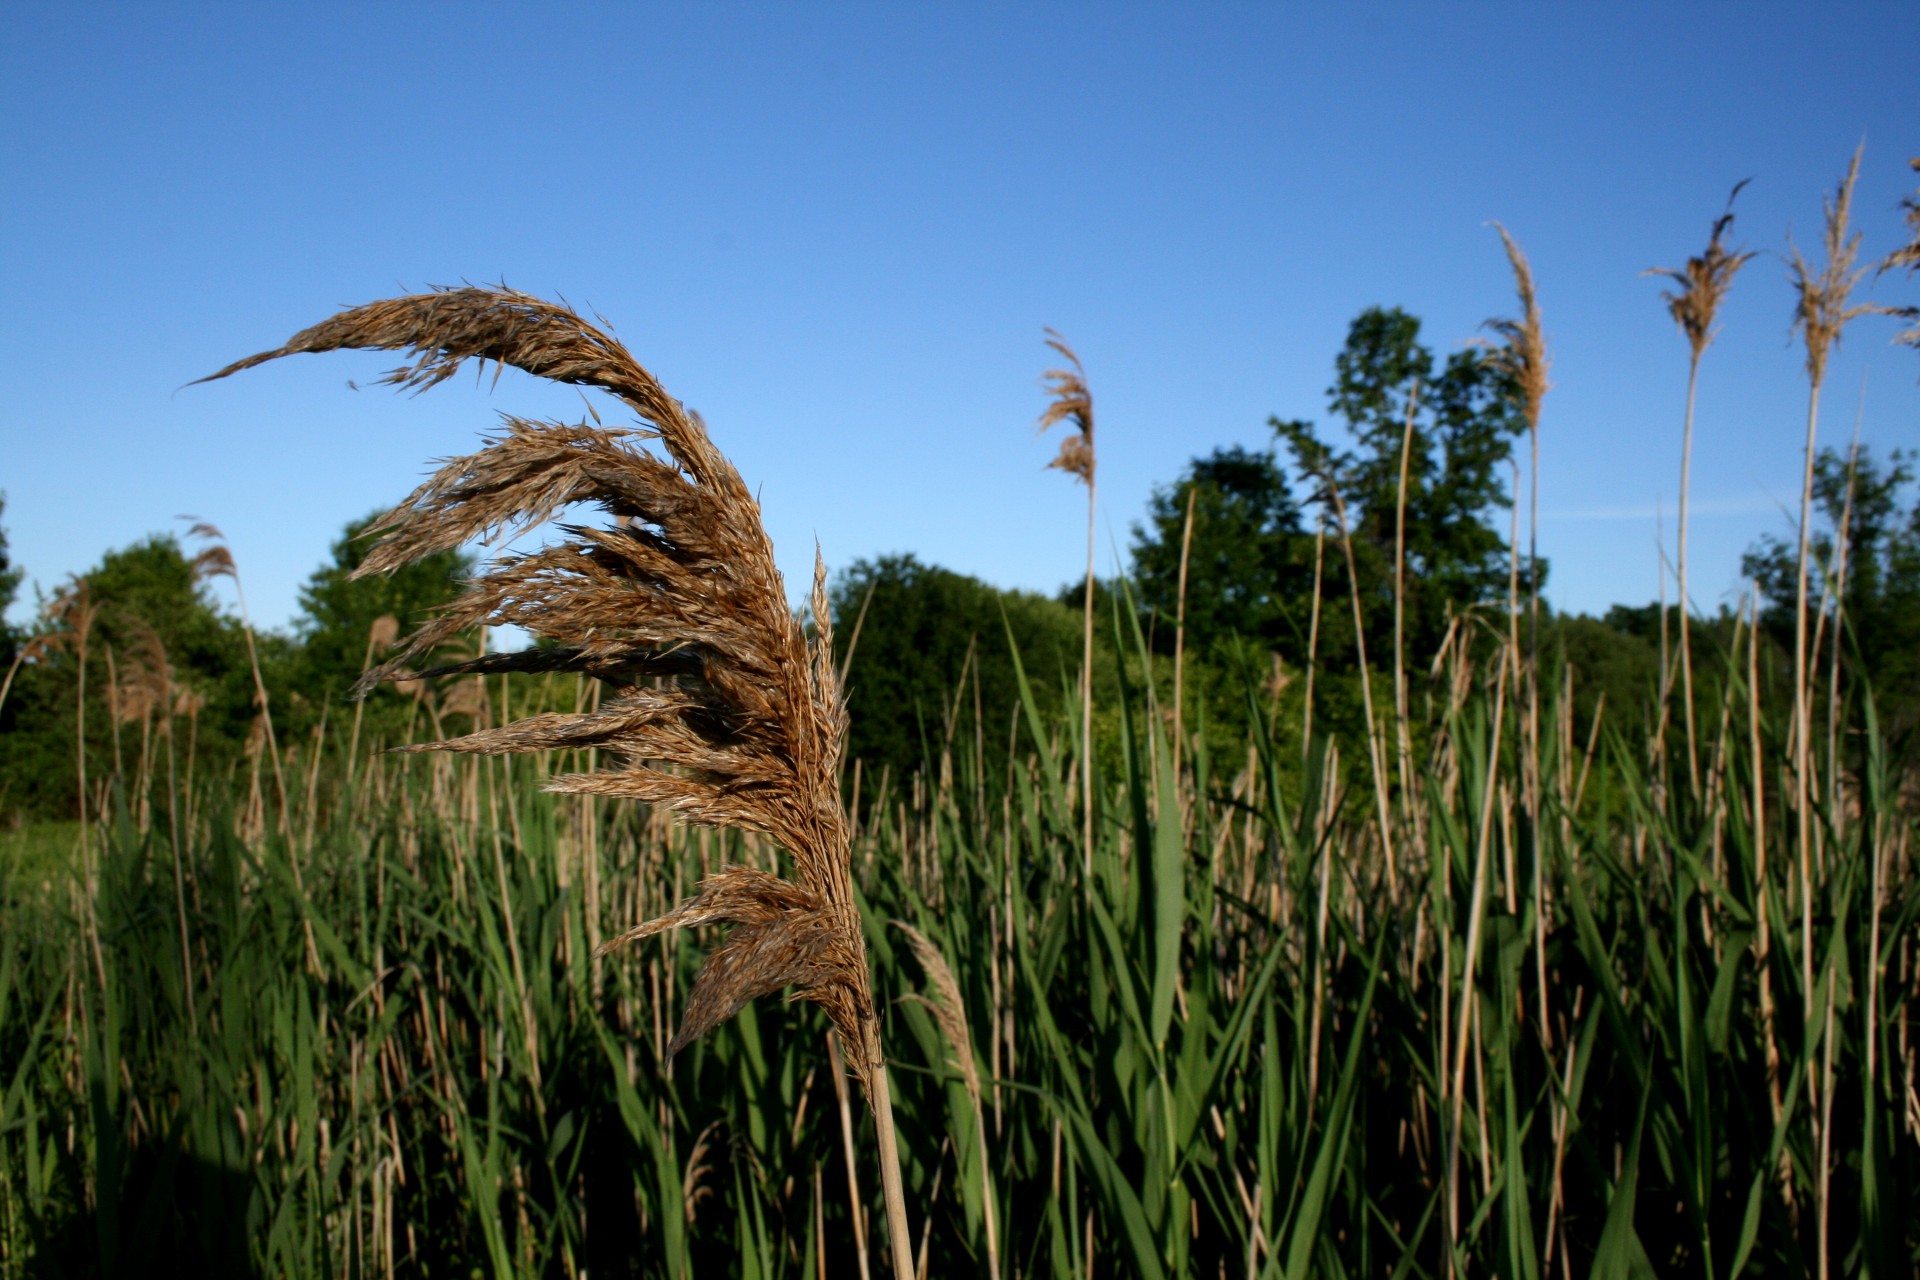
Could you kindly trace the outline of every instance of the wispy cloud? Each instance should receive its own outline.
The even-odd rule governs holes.
[[[1648,503],[1632,505],[1613,505],[1542,511],[1542,521],[1596,522],[1643,521],[1659,519],[1670,521],[1677,517],[1677,503]],[[1779,498],[1763,493],[1732,497],[1697,499],[1690,506],[1689,519],[1748,516],[1759,514],[1776,514],[1787,510]]]

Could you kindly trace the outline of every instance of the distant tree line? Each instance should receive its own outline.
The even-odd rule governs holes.
[[[453,596],[468,559],[450,551],[385,577],[348,581],[368,546],[359,535],[371,518],[352,522],[302,589],[293,633],[258,632],[251,648],[241,618],[218,603],[212,579],[232,571],[232,558],[215,542],[193,552],[175,533],[155,534],[105,555],[99,564],[57,589],[25,627],[0,627],[0,658],[10,676],[0,714],[0,823],[77,816],[81,733],[96,812],[100,789],[141,775],[171,735],[178,769],[199,780],[223,778],[262,756],[270,721],[279,742],[297,748],[327,718],[353,713],[344,698],[392,622],[406,627]],[[361,713],[366,741],[395,740],[413,709],[409,695],[384,687],[369,697]],[[22,571],[7,565],[4,530],[0,528],[0,608],[16,597]]]

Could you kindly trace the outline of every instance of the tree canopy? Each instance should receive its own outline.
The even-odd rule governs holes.
[[[1189,493],[1196,495],[1187,607],[1191,639],[1208,644],[1228,634],[1257,639],[1291,659],[1304,661],[1317,534],[1302,521],[1303,503],[1332,540],[1345,520],[1368,634],[1390,634],[1404,461],[1407,638],[1409,655],[1430,655],[1442,640],[1450,612],[1504,599],[1512,566],[1508,542],[1496,519],[1512,502],[1506,474],[1516,437],[1524,428],[1510,379],[1475,347],[1453,353],[1441,365],[1419,340],[1420,322],[1401,309],[1373,307],[1356,317],[1334,362],[1335,379],[1326,396],[1339,430],[1327,433],[1307,419],[1268,419],[1288,459],[1231,447],[1194,460],[1179,483],[1155,493],[1146,522],[1134,529],[1133,562],[1142,604],[1170,619],[1175,612],[1180,548]],[[1321,654],[1338,662],[1353,644],[1345,550],[1335,542],[1323,548]]]

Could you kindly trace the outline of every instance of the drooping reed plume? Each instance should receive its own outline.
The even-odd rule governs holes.
[[[978,1157],[981,1163],[982,1192],[989,1278],[996,1280],[1001,1275],[993,1174],[987,1146],[981,1083],[963,997],[958,982],[942,951],[925,933],[904,920],[895,920],[927,977],[930,996],[915,997],[927,1005],[953,1051],[953,1064],[959,1073],[971,1107]]]
[[[1091,875],[1093,836],[1092,759],[1092,680],[1096,483],[1096,461],[1092,396],[1081,362],[1061,334],[1049,327],[1045,331],[1047,345],[1071,366],[1044,371],[1041,381],[1051,400],[1036,424],[1040,433],[1063,421],[1074,429],[1063,439],[1057,456],[1048,464],[1082,481],[1088,489],[1088,533],[1084,607],[1083,661],[1081,675],[1082,715],[1082,792],[1084,853],[1087,875]]]
[[[1655,268],[1646,273],[1669,278],[1677,287],[1662,292],[1670,314],[1689,344],[1690,360],[1683,433],[1678,522],[1677,563],[1681,667],[1690,783],[1694,794],[1699,792],[1698,752],[1689,633],[1690,601],[1688,590],[1688,511],[1692,444],[1698,374],[1703,354],[1716,334],[1716,315],[1739,270],[1755,255],[1752,251],[1730,250],[1723,241],[1735,222],[1731,206],[1746,183],[1745,179],[1733,187],[1725,211],[1712,225],[1708,247],[1680,268]]]
[[[812,643],[792,614],[754,496],[699,422],[612,336],[565,308],[515,291],[466,287],[386,300],[351,309],[211,376],[215,379],[293,353],[359,348],[407,351],[411,359],[383,381],[420,390],[446,380],[468,359],[507,365],[559,383],[601,389],[627,405],[641,425],[619,428],[505,417],[505,427],[477,453],[452,459],[371,529],[383,536],[354,575],[376,574],[483,537],[512,537],[575,505],[594,504],[612,521],[608,527],[561,526],[567,537],[532,553],[501,556],[362,681],[513,672],[574,671],[603,681],[610,694],[592,711],[544,714],[403,750],[498,754],[595,747],[615,762],[604,770],[553,777],[548,791],[627,798],[667,808],[689,823],[758,832],[787,850],[793,878],[733,865],[708,876],[688,902],[603,944],[603,952],[670,928],[727,923],[734,930],[701,966],[668,1057],[754,999],[785,989],[824,1008],[875,1111],[896,1274],[912,1275],[886,1068],[850,871],[849,836],[837,780],[847,721],[833,653],[823,565],[815,564]],[[411,665],[468,627],[519,626],[550,645],[416,670]],[[657,440],[664,458],[634,446]]]

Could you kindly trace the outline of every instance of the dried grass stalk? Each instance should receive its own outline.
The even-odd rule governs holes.
[[[1483,326],[1495,334],[1499,341],[1491,346],[1488,356],[1491,365],[1512,378],[1519,406],[1531,428],[1537,428],[1544,397],[1549,389],[1549,364],[1535,285],[1528,259],[1504,226],[1496,221],[1495,225],[1514,275],[1521,312],[1518,317],[1491,319]]]
[[[837,782],[848,718],[832,654],[824,569],[816,556],[812,644],[791,611],[754,496],[702,426],[614,337],[566,308],[512,290],[466,287],[386,300],[351,309],[212,375],[216,379],[292,353],[358,348],[404,351],[411,358],[382,381],[419,390],[446,380],[467,360],[491,361],[565,384],[599,388],[626,404],[642,425],[618,428],[504,417],[504,427],[476,454],[452,459],[371,528],[382,536],[354,576],[379,573],[480,538],[511,538],[576,505],[598,506],[611,527],[560,526],[567,537],[532,553],[502,555],[362,682],[505,672],[575,671],[602,680],[614,692],[592,711],[544,714],[403,750],[504,754],[559,749],[602,749],[611,767],[552,778],[548,791],[623,797],[666,807],[689,823],[754,831],[776,841],[792,857],[793,881],[741,867],[723,867],[681,906],[602,945],[601,953],[669,928],[715,923],[735,927],[700,969],[669,1056],[755,998],[785,988],[824,1008],[876,1110],[898,1246],[906,1239],[884,1071],[864,942],[850,884],[848,831]],[[552,645],[414,670],[412,665],[464,630],[506,624],[520,627]],[[635,447],[656,440],[665,458]]]
[[[1040,434],[1063,421],[1074,429],[1062,442],[1059,453],[1049,465],[1076,477],[1091,488],[1094,483],[1095,468],[1093,407],[1091,392],[1080,360],[1059,332],[1049,327],[1044,330],[1046,345],[1067,362],[1070,367],[1050,369],[1042,373],[1042,383],[1049,396],[1048,406],[1038,420],[1036,429]]]
[[[1739,270],[1756,255],[1751,251],[1729,250],[1723,240],[1734,224],[1733,204],[1746,184],[1745,179],[1733,187],[1724,213],[1712,225],[1708,247],[1680,268],[1655,268],[1646,273],[1669,278],[1677,287],[1663,292],[1669,312],[1689,344],[1690,358],[1683,437],[1678,524],[1677,565],[1680,606],[1679,620],[1683,702],[1687,732],[1689,779],[1694,794],[1700,790],[1697,735],[1689,627],[1691,605],[1688,581],[1688,551],[1690,472],[1695,406],[1701,358],[1716,334],[1716,316]],[[1666,709],[1663,704],[1659,739],[1663,741]]]
[[[892,922],[904,935],[927,977],[932,997],[916,997],[926,1004],[953,1051],[953,1062],[960,1074],[972,1110],[982,1174],[982,1198],[990,1278],[996,1279],[1001,1275],[992,1169],[986,1143],[981,1083],[963,998],[956,978],[942,951],[920,929],[898,918]]]
[[[1653,268],[1643,274],[1669,278],[1677,287],[1661,292],[1670,314],[1689,343],[1692,358],[1697,362],[1716,334],[1716,316],[1739,270],[1756,255],[1753,251],[1730,250],[1724,242],[1736,219],[1731,207],[1748,180],[1743,180],[1732,188],[1725,212],[1713,222],[1708,247],[1700,254],[1689,259],[1683,268]]]
[[[1795,291],[1795,308],[1791,331],[1801,336],[1806,347],[1806,366],[1810,382],[1817,387],[1824,382],[1828,359],[1848,323],[1861,316],[1884,312],[1885,308],[1869,303],[1853,304],[1850,297],[1868,270],[1855,265],[1862,236],[1850,226],[1851,203],[1862,154],[1857,148],[1846,174],[1831,196],[1823,200],[1823,265],[1816,269],[1804,259],[1797,246],[1789,241],[1788,274]]]
[[[1083,662],[1081,674],[1082,727],[1081,747],[1084,875],[1091,886],[1093,853],[1092,684],[1096,487],[1096,461],[1092,394],[1081,361],[1059,332],[1049,327],[1044,330],[1046,345],[1068,363],[1066,367],[1045,370],[1041,380],[1050,402],[1037,421],[1037,433],[1063,422],[1075,429],[1062,442],[1058,455],[1048,465],[1078,478],[1088,489],[1087,558],[1083,607]]]

